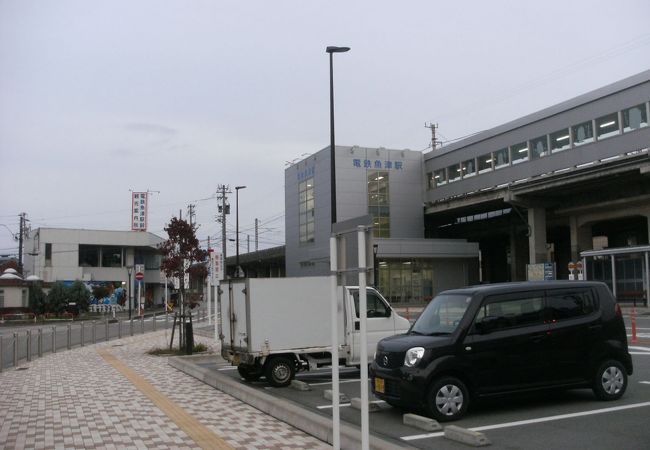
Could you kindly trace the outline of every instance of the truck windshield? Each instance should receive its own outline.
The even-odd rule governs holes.
[[[466,295],[460,295],[456,294],[452,295],[447,294],[443,294],[435,297],[428,305],[414,324],[410,332],[415,334],[430,335],[438,335],[451,334],[457,327],[465,313],[470,303],[471,297]]]

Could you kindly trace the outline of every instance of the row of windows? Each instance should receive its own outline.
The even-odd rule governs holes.
[[[487,299],[476,317],[476,323],[485,322],[488,318],[492,321],[491,330],[505,329],[536,324],[553,323],[588,315],[596,311],[598,306],[592,291],[588,289],[573,289],[569,290],[548,291],[545,296],[535,294],[531,295],[522,294],[501,296],[495,296]]]
[[[125,259],[125,252],[124,248],[115,246],[100,246],[79,244],[79,267],[123,267]]]
[[[314,196],[314,178],[310,177],[299,183],[299,242],[302,243],[314,242],[315,221],[314,216],[315,203]]]
[[[368,214],[373,218],[373,236],[380,238],[390,238],[390,219],[389,196],[389,175],[388,171],[373,171],[368,173],[367,178]]]
[[[591,120],[504,148],[445,167],[428,174],[428,188],[431,189],[448,183],[494,170],[547,156],[551,154],[614,136],[648,126],[648,106],[645,102],[638,105]]]

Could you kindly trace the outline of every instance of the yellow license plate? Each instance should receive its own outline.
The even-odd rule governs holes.
[[[379,393],[384,393],[385,391],[385,384],[383,379],[379,378],[375,378],[374,380],[375,384],[375,391]]]

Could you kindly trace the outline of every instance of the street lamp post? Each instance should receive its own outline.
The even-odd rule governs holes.
[[[336,207],[336,196],[335,173],[335,143],[334,110],[334,98],[333,75],[333,53],[341,53],[349,51],[350,47],[345,47],[327,46],[326,51],[329,55],[330,83],[330,141],[331,185],[331,223],[333,224],[337,222]]]
[[[132,292],[131,286],[132,288],[131,281],[131,276],[133,272],[134,266],[126,266],[127,270],[128,278],[128,293],[129,313],[129,320],[131,320],[131,316],[132,312],[131,313],[132,305],[132,297],[131,290]]]
[[[240,189],[246,188],[246,186],[235,186],[236,194],[236,277],[239,278],[241,274],[241,270],[239,262],[239,218],[238,209],[239,211],[238,202],[238,194]]]

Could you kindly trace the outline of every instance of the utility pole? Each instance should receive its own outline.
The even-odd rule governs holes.
[[[255,218],[255,249],[256,253],[258,250],[258,246],[259,238],[258,240],[259,234],[259,222],[257,218]]]
[[[196,205],[192,204],[189,204],[188,207],[188,214],[190,226],[193,226],[193,223],[195,215],[195,209]]]
[[[217,198],[219,202],[221,202],[218,206],[218,213],[217,220],[222,226],[222,251],[224,263],[225,265],[226,253],[227,242],[226,233],[226,217],[230,212],[230,206],[227,201],[227,194],[231,193],[230,189],[228,185],[219,185],[217,191]]]
[[[23,275],[23,244],[25,229],[26,213],[22,212],[19,216],[20,217],[19,234],[19,270],[22,277]]]
[[[439,146],[440,142],[437,138],[436,133],[437,127],[438,129],[438,124],[429,123],[429,124],[425,123],[425,128],[430,128],[432,134],[431,145],[432,150],[437,150],[435,149]]]

